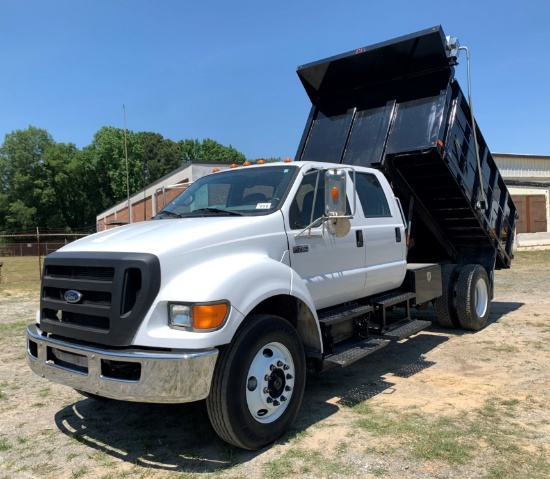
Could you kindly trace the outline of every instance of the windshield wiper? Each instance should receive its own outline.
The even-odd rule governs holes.
[[[168,210],[165,210],[160,212],[159,211],[158,215],[162,215],[163,214],[172,217],[181,218],[181,215]]]
[[[217,208],[209,207],[205,208],[201,208],[196,210],[190,213],[196,214],[194,213],[210,213],[223,215],[238,216],[243,216],[243,214],[235,211],[231,211]]]

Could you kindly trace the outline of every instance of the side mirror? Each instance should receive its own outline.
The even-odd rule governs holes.
[[[346,178],[347,176],[345,171],[341,169],[331,169],[326,171],[325,176],[325,198],[326,212],[328,217],[335,216],[344,216],[346,213]]]
[[[345,171],[341,169],[331,169],[326,171],[325,176],[325,199],[326,213],[328,217],[327,225],[329,233],[337,237],[343,237],[349,233],[351,226],[349,217],[346,217],[347,201],[346,186],[347,176]]]

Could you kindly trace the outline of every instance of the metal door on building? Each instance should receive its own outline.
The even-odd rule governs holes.
[[[520,217],[516,223],[517,233],[524,233],[547,232],[547,223],[546,200],[545,195],[520,195],[512,197]]]

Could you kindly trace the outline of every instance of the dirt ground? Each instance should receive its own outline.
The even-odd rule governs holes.
[[[203,402],[185,405],[152,405],[88,399],[65,387],[32,375],[26,363],[24,327],[33,320],[38,304],[38,284],[31,288],[0,285],[0,478],[236,478],[345,478],[550,478],[550,251],[518,252],[511,269],[496,272],[496,291],[487,328],[475,333],[443,329],[437,324],[433,309],[413,313],[418,317],[435,321],[429,329],[411,338],[389,346],[347,368],[309,377],[300,414],[292,430],[273,446],[257,452],[242,451],[220,441],[211,429]]]

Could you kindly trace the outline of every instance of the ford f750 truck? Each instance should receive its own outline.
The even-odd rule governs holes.
[[[39,311],[35,323],[27,328],[27,350],[30,367],[39,375],[78,390],[88,397],[163,403],[181,403],[206,399],[209,418],[219,437],[242,448],[257,449],[273,442],[287,430],[299,411],[307,372],[346,366],[397,340],[414,335],[432,323],[411,318],[412,309],[433,303],[441,325],[479,331],[486,324],[493,291],[493,270],[511,266],[516,210],[457,81],[453,77],[458,45],[437,27],[300,67],[297,72],[313,104],[294,162],[237,167],[203,177],[190,186],[152,220],[104,231],[68,245],[45,258]]]

